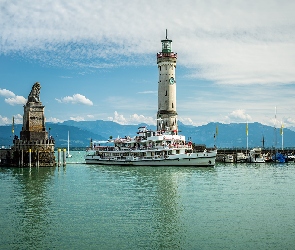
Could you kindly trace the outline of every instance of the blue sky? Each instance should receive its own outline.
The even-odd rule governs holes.
[[[156,124],[158,71],[156,61],[156,53],[161,51],[161,39],[165,39],[165,29],[168,29],[168,38],[173,40],[173,51],[178,53],[176,73],[177,87],[177,110],[179,120],[184,123],[198,126],[212,122],[258,122],[268,125],[274,126],[275,107],[277,107],[277,126],[295,127],[295,111],[293,107],[295,95],[295,2],[283,0],[229,1],[224,0],[214,1],[203,0],[163,1],[150,0],[92,1],[36,0],[6,1],[0,0],[0,125],[11,124],[13,115],[17,123],[22,123],[23,107],[33,84],[38,81],[41,85],[40,99],[45,107],[46,122],[61,122],[65,120],[110,120],[123,124],[137,124],[142,122]]]

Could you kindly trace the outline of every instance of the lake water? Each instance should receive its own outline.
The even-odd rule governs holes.
[[[294,249],[295,243],[295,164],[219,164],[211,168],[175,167],[133,167],[99,166],[82,164],[84,152],[71,152],[73,156],[66,167],[44,168],[0,168],[0,185],[1,193],[0,216],[0,249],[174,249]]]

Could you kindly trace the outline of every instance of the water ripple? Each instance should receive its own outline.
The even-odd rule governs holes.
[[[53,168],[12,169],[0,168],[1,201],[0,210],[2,215],[0,231],[1,235],[0,244],[2,249],[176,249],[293,249],[295,234],[295,198],[295,191],[293,187],[295,179],[295,166],[293,162],[285,165],[271,164],[217,164],[214,168],[148,167],[132,167],[98,166],[79,164],[69,164],[65,167]]]

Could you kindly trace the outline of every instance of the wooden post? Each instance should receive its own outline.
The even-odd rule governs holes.
[[[37,167],[39,167],[39,150],[37,150]]]
[[[21,166],[22,168],[24,164],[23,159],[24,158],[23,155],[23,148],[21,151]]]
[[[63,166],[66,166],[66,149],[63,149]]]
[[[29,149],[29,167],[31,167],[31,149]]]
[[[61,164],[61,149],[58,149],[58,168]]]

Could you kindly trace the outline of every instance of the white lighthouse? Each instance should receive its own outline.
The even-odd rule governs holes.
[[[166,40],[161,40],[162,44],[162,51],[157,54],[157,62],[159,71],[158,92],[158,101],[157,124],[157,131],[169,130],[177,134],[178,132],[177,118],[176,105],[176,83],[175,72],[177,57],[177,53],[172,52],[172,40],[168,39],[166,30]]]

